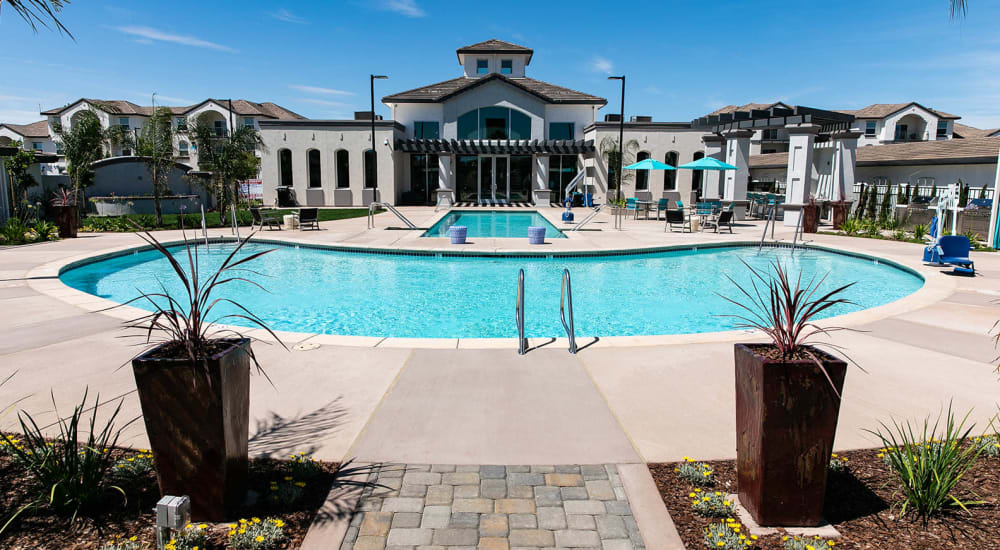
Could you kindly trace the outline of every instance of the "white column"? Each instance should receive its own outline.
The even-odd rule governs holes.
[[[720,199],[722,195],[721,176],[721,171],[715,170],[702,170],[702,176],[704,193],[705,199]],[[705,157],[710,157],[720,160],[724,160],[723,146],[725,141],[723,137],[717,134],[710,134],[702,137],[704,145],[704,153]]]
[[[855,200],[853,189],[855,183],[857,146],[858,139],[863,133],[858,130],[843,130],[832,133],[831,137],[834,141],[834,149],[832,173],[832,194],[829,198],[834,201],[843,200],[850,203]]]
[[[436,199],[437,201],[441,201],[443,196],[447,206],[453,205],[456,199],[455,194],[454,175],[452,161],[454,157],[451,155],[443,155],[438,155],[439,173],[438,189]]]
[[[533,165],[534,175],[533,179],[534,183],[532,194],[535,207],[551,207],[551,194],[548,185],[549,157],[542,155],[535,155]]]
[[[796,226],[799,222],[802,207],[809,199],[811,184],[813,148],[816,136],[820,129],[818,125],[810,124],[796,124],[785,126],[789,136],[789,148],[786,178],[786,192],[784,220],[784,226]]]
[[[745,220],[746,204],[736,204],[740,202],[746,203],[747,197],[747,189],[749,178],[749,155],[751,139],[754,133],[752,130],[729,130],[723,134],[726,140],[726,162],[738,168],[734,170],[724,171],[724,191],[723,200],[733,202],[734,220]]]

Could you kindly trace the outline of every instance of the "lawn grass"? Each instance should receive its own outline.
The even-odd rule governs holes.
[[[127,232],[136,230],[130,221],[150,230],[172,230],[181,229],[179,214],[163,214],[161,225],[156,226],[154,216],[150,214],[140,214],[123,216],[89,216],[83,220],[83,231]],[[349,208],[345,209],[318,209],[318,218],[320,222],[354,218],[365,216],[368,212],[368,208]],[[201,214],[184,214],[183,219],[185,229],[199,229],[201,225]],[[206,225],[210,228],[221,227],[219,212],[206,212],[205,217]],[[252,219],[250,213],[246,210],[241,210],[236,213],[240,226],[250,226]],[[295,213],[294,209],[267,209],[267,215],[279,218],[284,215]]]

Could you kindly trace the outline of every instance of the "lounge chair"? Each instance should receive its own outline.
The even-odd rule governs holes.
[[[955,236],[944,236],[939,240],[935,251],[939,262],[943,264],[949,264],[955,267],[953,273],[967,275],[975,275],[974,263],[970,258],[969,254],[971,249],[971,245],[969,239],[963,235]]]
[[[687,232],[692,232],[690,216],[685,215],[684,210],[667,210],[665,213],[665,224],[664,233],[669,229],[672,233],[674,226],[679,225],[683,233],[686,227]]]
[[[275,217],[262,212],[260,208],[250,208],[252,219],[252,224],[251,229],[255,226],[259,226],[260,229],[263,229],[265,225],[270,229],[276,228],[281,231],[281,222]]]
[[[318,208],[304,208],[299,210],[299,228],[304,230],[307,226],[315,229],[319,229],[318,220]]]
[[[714,227],[716,233],[718,233],[720,227],[724,225],[728,227],[730,233],[733,234],[732,226],[733,210],[728,209],[721,212],[715,220],[707,220],[705,223],[705,227]]]

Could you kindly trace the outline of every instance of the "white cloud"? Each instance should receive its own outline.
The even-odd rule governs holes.
[[[603,57],[595,56],[590,62],[590,69],[595,72],[598,72],[607,74],[611,74],[613,70],[613,65],[611,61]]]
[[[336,95],[345,96],[354,95],[353,92],[321,87],[305,85],[289,85],[290,88],[301,91],[306,93],[328,95]]]
[[[300,98],[299,101],[320,105],[331,107],[350,108],[351,104],[340,102],[326,100],[313,98]]]
[[[300,24],[304,24],[308,22],[305,19],[292,13],[286,9],[282,8],[275,12],[269,14],[269,16],[275,19],[286,22]]]
[[[378,7],[383,10],[390,11],[412,18],[418,18],[426,16],[426,12],[416,3],[416,0],[380,0]]]
[[[204,48],[235,53],[237,53],[237,50],[220,44],[204,40],[191,36],[174,34],[144,26],[122,26],[115,29],[126,34],[149,40],[156,41],[174,43],[188,46]]]

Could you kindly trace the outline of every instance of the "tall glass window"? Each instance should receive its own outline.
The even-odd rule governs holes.
[[[692,190],[697,191],[701,194],[703,194],[703,190],[701,189],[703,178],[703,170],[692,170]],[[705,157],[704,152],[695,152],[693,156],[692,160],[696,161]]]
[[[307,166],[309,186],[311,188],[317,188],[322,187],[321,168],[321,155],[319,150],[315,149],[312,149],[307,152]]]
[[[549,140],[570,140],[574,139],[575,131],[575,125],[571,122],[552,122],[549,126]]]
[[[529,202],[531,199],[532,156],[528,155],[516,155],[510,157],[510,190],[509,201],[514,202]]]
[[[677,170],[664,170],[664,191],[672,191],[676,190],[676,184]],[[679,154],[675,151],[671,151],[666,153],[664,162],[669,165],[676,167],[678,164]]]
[[[477,59],[476,65],[477,69],[476,70],[477,74],[488,74],[488,59]]]
[[[512,59],[502,59],[501,62],[501,74],[512,74]]]
[[[439,178],[438,155],[413,155],[411,158],[411,173],[410,188],[414,195],[415,200],[423,202],[432,202],[432,195],[438,187]]]
[[[292,156],[290,149],[282,149],[278,151],[279,167],[279,186],[291,187],[293,184]]]
[[[365,188],[375,188],[375,152],[372,150],[366,150],[364,153],[364,170],[365,178],[364,182]]]
[[[347,150],[338,150],[335,155],[337,180],[336,185],[337,188],[349,188],[350,186],[349,154]]]
[[[635,191],[648,191],[649,174],[649,170],[635,170],[636,176],[636,184]],[[646,151],[642,151],[637,154],[636,160],[639,161],[645,160],[650,158],[650,153]]]
[[[479,160],[478,156],[468,155],[459,155],[456,159],[456,176],[457,200],[463,202],[471,202],[477,200],[478,192],[478,166]]]
[[[440,135],[439,130],[439,123],[436,121],[416,121],[414,124],[414,139],[439,139]]]
[[[531,119],[527,114],[513,109],[493,106],[472,110],[458,117],[457,139],[500,139],[523,140],[531,139]]]

